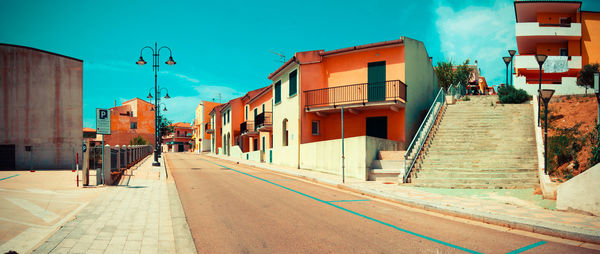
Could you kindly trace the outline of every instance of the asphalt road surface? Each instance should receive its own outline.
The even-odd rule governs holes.
[[[169,169],[176,182],[177,187],[198,253],[465,253],[597,253],[598,251],[538,238],[533,234],[513,233],[502,227],[485,226],[417,210],[285,176],[260,169],[190,153],[172,153],[167,155]]]

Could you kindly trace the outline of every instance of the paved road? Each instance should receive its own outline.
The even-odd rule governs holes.
[[[480,226],[426,213],[381,201],[265,171],[204,156],[188,154],[167,154],[170,171],[175,180],[198,253],[459,253],[464,252],[479,253],[508,253],[512,251],[532,253],[594,253],[592,250],[550,241],[487,227]]]

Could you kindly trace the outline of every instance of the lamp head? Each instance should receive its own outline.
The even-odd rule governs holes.
[[[136,63],[137,64],[141,66],[146,64],[146,62],[141,55],[140,57]]]
[[[547,104],[549,102],[553,95],[555,91],[554,89],[541,89],[539,92],[541,97],[545,104]]]
[[[155,111],[153,106],[150,111]]]
[[[503,57],[503,59],[506,65],[507,65],[511,62],[512,58],[513,57]]]
[[[168,93],[168,91],[166,95],[164,98],[167,99],[171,98]]]
[[[150,92],[147,97],[148,99],[152,99],[153,97]]]
[[[509,54],[510,54],[511,58],[516,54],[516,50],[508,50]]]
[[[166,105],[163,110],[163,111],[167,111]]]
[[[600,73],[594,73],[594,90],[596,94],[600,94]]]
[[[546,60],[548,56],[546,55],[540,54],[536,54],[535,56],[537,61],[540,66],[542,66]]]
[[[165,63],[169,65],[174,65],[177,63],[173,60],[172,56],[169,56],[169,58]]]

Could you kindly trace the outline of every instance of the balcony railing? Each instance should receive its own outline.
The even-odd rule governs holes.
[[[259,129],[265,127],[271,127],[272,125],[272,112],[264,112],[262,113],[257,115],[255,120],[257,129]]]
[[[240,124],[240,131],[242,135],[243,135],[249,132],[253,132],[256,131],[255,126],[253,121],[246,121]]]
[[[304,91],[306,102],[306,107],[331,106],[335,106],[344,104],[361,103],[388,101],[396,101],[406,102],[406,92],[407,86],[399,80],[391,80],[382,82],[355,84]]]
[[[581,23],[557,24],[542,24],[535,22],[521,22],[516,24],[515,32],[517,37],[524,36],[550,36],[555,37],[574,38],[581,37]]]

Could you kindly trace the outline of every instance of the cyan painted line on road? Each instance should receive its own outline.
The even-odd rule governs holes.
[[[362,199],[358,200],[340,200],[326,201],[329,202],[350,202],[365,201],[371,201],[368,199]]]
[[[0,181],[8,179],[14,177],[19,176],[19,174],[16,174],[14,175],[0,179]]]
[[[512,251],[507,253],[508,254],[514,254],[521,253],[533,248],[537,247],[546,243],[546,241],[541,241],[536,243],[535,243]]]
[[[414,232],[404,229],[388,223],[382,221],[359,213],[320,199],[304,193],[295,190],[281,185],[259,177],[255,176],[251,174],[236,170],[223,165],[218,164],[214,162],[203,159],[200,159],[208,162],[213,164],[254,178],[288,190],[320,202],[334,207],[347,212],[364,218],[381,224],[409,234],[447,246],[464,251],[470,253],[482,253],[462,247],[449,243],[439,240]]]

